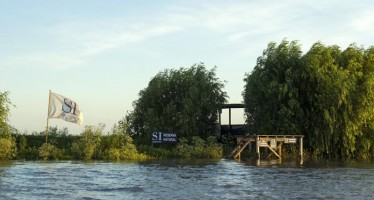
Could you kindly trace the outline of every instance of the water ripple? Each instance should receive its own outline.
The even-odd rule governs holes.
[[[231,160],[213,160],[185,161],[169,160],[167,161],[151,161],[136,163],[120,162],[116,163],[104,162],[94,162],[88,163],[71,161],[59,162],[16,162],[4,164],[0,163],[0,199],[13,199],[17,200],[40,199],[370,199],[374,194],[374,165],[365,163],[361,165],[357,162],[353,165],[337,163],[312,163],[308,165],[300,166],[294,163],[277,164],[269,163],[263,163],[259,167],[256,163],[248,162],[239,162]]]

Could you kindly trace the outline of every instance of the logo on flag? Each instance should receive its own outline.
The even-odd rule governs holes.
[[[48,114],[48,118],[59,118],[69,122],[76,123],[80,125],[82,124],[83,118],[83,114],[81,111],[81,109],[77,103],[68,98],[58,94],[50,92],[50,98]]]

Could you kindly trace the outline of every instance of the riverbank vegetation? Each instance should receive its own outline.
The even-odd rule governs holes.
[[[10,159],[14,157],[16,152],[15,149],[15,143],[14,139],[11,134],[12,130],[14,130],[9,124],[8,120],[10,108],[14,106],[11,102],[8,96],[10,92],[1,92],[0,90],[0,160],[6,160]]]
[[[217,132],[217,127],[218,111],[221,105],[227,102],[227,95],[224,91],[224,83],[217,78],[215,72],[215,68],[208,70],[205,68],[204,64],[200,63],[189,68],[185,68],[166,70],[157,74],[156,76],[152,78],[147,87],[139,92],[139,98],[133,102],[134,107],[133,111],[127,114],[126,121],[129,126],[130,135],[134,135],[138,143],[146,144],[150,144],[151,133],[155,131],[172,132],[177,132],[179,137],[191,139],[196,136],[206,139],[210,136],[215,136]]]
[[[49,127],[49,142],[45,144],[45,132],[35,133],[30,134],[24,133],[22,134],[16,133],[12,135],[17,145],[13,148],[3,146],[2,149],[12,149],[15,153],[5,159],[30,160],[108,160],[112,161],[129,160],[161,159],[174,158],[221,158],[223,151],[222,145],[216,142],[215,137],[209,137],[206,141],[195,135],[191,141],[182,137],[179,143],[174,146],[155,146],[143,145],[135,146],[133,139],[124,130],[117,126],[112,129],[110,133],[103,134],[103,124],[96,126],[86,126],[83,132],[79,135],[75,135],[69,134],[66,128],[62,129],[57,129],[57,127]]]
[[[366,49],[360,48],[353,44],[343,51],[337,46],[326,46],[320,43],[315,43],[307,53],[302,56],[301,47],[296,41],[290,42],[284,40],[280,44],[270,43],[264,53],[260,56],[252,73],[246,75],[245,82],[245,89],[243,93],[248,122],[257,133],[278,134],[301,134],[305,136],[304,146],[309,150],[314,157],[345,159],[355,158],[366,159],[373,159],[374,149],[374,47]]]
[[[243,96],[248,124],[252,134],[271,134],[304,135],[304,148],[310,157],[329,159],[374,159],[374,47],[364,49],[351,44],[345,51],[336,46],[326,46],[321,43],[316,43],[303,55],[299,44],[295,41],[290,42],[285,40],[278,45],[272,42],[258,59],[253,71],[245,75]],[[188,68],[170,69],[159,73],[151,79],[147,87],[139,92],[139,98],[133,102],[133,111],[127,113],[109,133],[103,133],[104,125],[88,126],[78,135],[69,134],[67,129],[57,129],[57,127],[49,127],[49,140],[46,144],[45,132],[21,133],[9,125],[8,116],[12,104],[8,96],[10,92],[0,92],[0,160],[13,159],[70,159],[89,160],[93,159],[108,160],[133,160],[175,158],[222,158],[225,149],[232,148],[230,141],[225,144],[217,142],[219,131],[217,124],[220,106],[228,101],[224,87],[225,83],[216,77],[215,68],[208,71],[202,62]],[[173,145],[152,144],[151,135],[154,131],[178,133],[179,142]]]

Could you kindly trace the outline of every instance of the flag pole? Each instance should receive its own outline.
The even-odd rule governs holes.
[[[51,90],[49,90],[48,106],[47,120],[46,131],[46,143],[48,146],[48,134],[49,120],[50,106],[50,98]]]

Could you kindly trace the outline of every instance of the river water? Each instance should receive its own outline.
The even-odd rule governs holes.
[[[303,166],[293,162],[285,162],[281,164],[275,161],[252,162],[241,162],[223,159],[217,160],[180,161],[173,160],[137,162],[81,162],[73,161],[51,162],[19,161],[0,163],[0,199],[102,199],[216,199],[374,199],[374,163],[366,163],[352,162],[348,163],[338,162],[304,162]]]

